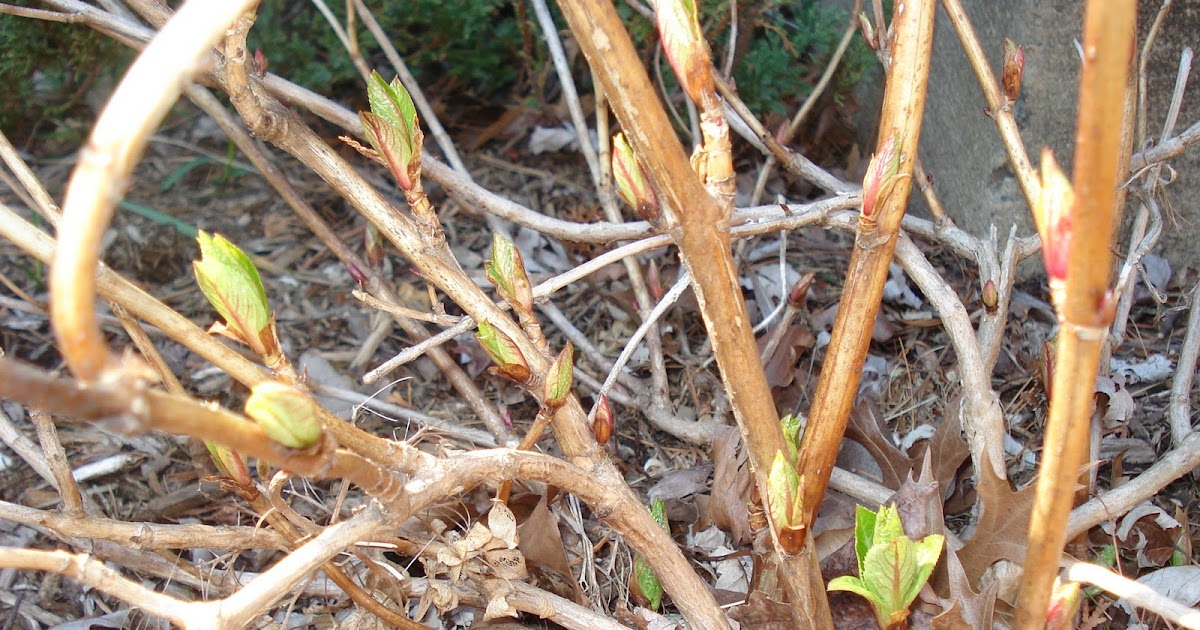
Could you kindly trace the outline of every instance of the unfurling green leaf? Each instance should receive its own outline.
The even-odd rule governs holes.
[[[309,395],[295,388],[272,381],[266,381],[255,386],[250,397],[245,404],[245,414],[258,423],[272,440],[288,448],[301,449],[310,447],[318,443],[322,434],[322,429],[318,405]]]
[[[859,567],[859,577],[843,576],[831,581],[827,589],[855,592],[871,603],[881,628],[900,627],[910,614],[908,608],[930,576],[939,558],[944,539],[942,535],[930,535],[916,543],[904,535],[898,511],[894,506],[884,507],[877,514],[860,506],[857,511],[855,534],[855,546]]]
[[[496,365],[496,371],[503,376],[515,381],[523,383],[528,381],[530,377],[530,370],[525,358],[513,340],[486,321],[480,321],[476,337],[482,347]]]
[[[397,76],[389,85],[377,71],[373,71],[368,83],[368,99],[371,111],[386,120],[390,125],[411,135],[412,130],[417,127],[417,116],[415,106],[408,92]]]
[[[640,595],[646,602],[647,607],[656,611],[660,606],[663,593],[663,588],[658,577],[643,558],[639,555],[635,559],[631,589],[635,595]],[[660,499],[655,498],[650,507],[650,511],[655,521],[665,532],[670,533],[669,526],[665,513],[665,503]]]
[[[649,179],[624,135],[622,131],[613,136],[612,169],[614,180],[617,185],[620,196],[644,219],[656,226],[660,221],[658,198],[649,184]]]
[[[785,441],[788,447],[788,461],[793,463],[797,461],[797,456],[800,439],[803,434],[805,423],[803,416],[794,416],[789,414],[780,419],[780,423],[785,437]]]
[[[392,126],[383,118],[371,112],[360,112],[360,119],[367,139],[385,165],[393,175],[401,189],[407,191],[414,187],[416,180],[413,172],[414,154],[411,142],[404,139],[403,131]],[[419,166],[419,154],[415,161]]]
[[[360,112],[360,120],[363,125],[366,138],[392,173],[401,189],[410,192],[419,181],[421,169],[421,151],[423,144],[423,137],[412,98],[397,77],[389,84],[376,72],[368,79],[368,96],[371,112]]]
[[[798,496],[799,477],[793,465],[787,458],[782,451],[777,451],[768,476],[768,489],[767,502],[772,522],[779,527],[789,527],[793,525],[792,512],[793,505]]]
[[[533,313],[533,300],[531,284],[524,266],[521,254],[512,241],[501,234],[493,233],[492,258],[485,263],[485,270],[488,278],[495,285],[500,296],[512,306],[528,315]]]
[[[256,268],[244,252],[220,235],[214,237],[202,231],[197,236],[201,252],[201,260],[193,262],[194,273],[201,291],[225,321],[224,329],[217,330],[247,345],[262,357],[271,354],[267,339],[273,339],[270,310],[262,280]]]
[[[205,441],[205,445],[209,452],[212,459],[222,474],[232,479],[240,486],[247,488],[253,485],[246,463],[240,454],[223,445],[209,441]]]
[[[573,379],[573,344],[568,342],[552,363],[547,373],[545,393],[543,403],[547,407],[554,409],[561,407],[565,402],[571,391]]]

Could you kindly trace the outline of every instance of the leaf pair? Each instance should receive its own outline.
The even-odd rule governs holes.
[[[917,543],[905,536],[896,505],[881,508],[877,514],[859,505],[856,516],[855,547],[860,577],[842,576],[829,582],[828,589],[854,592],[867,599],[874,609],[880,627],[884,629],[902,627],[909,614],[908,608],[930,576],[939,558],[944,540],[942,535],[929,535]]]

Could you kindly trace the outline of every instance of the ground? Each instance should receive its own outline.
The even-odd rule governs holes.
[[[390,373],[387,388],[360,384],[361,375],[414,342],[396,328],[354,362],[380,323],[354,298],[352,275],[293,215],[268,184],[240,159],[198,111],[181,104],[149,145],[105,241],[108,265],[203,327],[216,319],[192,278],[190,262],[198,257],[193,229],[223,234],[252,254],[263,275],[286,350],[317,382],[344,387],[475,430],[483,426],[427,358]],[[841,465],[877,482],[928,444],[961,443],[958,435],[936,442],[957,392],[956,359],[938,318],[917,288],[898,269],[874,335],[855,426],[863,445],[844,449]],[[738,475],[736,440],[710,450],[657,430],[636,405],[620,405],[608,451],[637,493],[664,499],[672,532],[725,600],[739,602],[750,576],[738,553],[750,547],[735,524],[701,534],[713,520],[711,502],[746,503],[737,488],[719,486]],[[1159,357],[1174,364],[1187,326],[1187,293],[1196,283],[1195,269],[1172,269],[1156,257],[1145,265],[1159,296],[1139,285],[1124,344],[1114,352],[1114,368],[1098,399],[1104,415],[1096,487],[1110,489],[1133,478],[1172,448],[1165,418],[1173,369],[1155,370]],[[108,461],[113,467],[82,481],[85,492],[110,519],[163,523],[254,524],[257,517],[219,482],[203,447],[164,434],[125,438],[87,425],[67,423],[59,429],[71,466]],[[786,330],[769,372],[780,412],[803,413],[818,376],[851,245],[847,235],[812,226],[785,235],[787,282],[779,283],[779,236],[764,236],[737,245],[751,316],[761,322],[801,273],[816,274],[804,306]],[[527,143],[532,127],[562,125],[551,103],[514,117],[522,124],[500,125],[505,108],[447,109],[445,120],[478,184],[537,211],[578,222],[599,219],[584,160],[572,149],[531,156]],[[538,586],[628,619],[631,552],[592,513],[560,494],[532,485],[514,489],[510,505],[529,536],[560,537],[562,558],[527,551]],[[1009,422],[1008,472],[1019,490],[1033,478],[1045,419],[1044,350],[1056,327],[1042,275],[1019,282],[993,383]],[[1125,575],[1138,576],[1175,563],[1195,566],[1200,488],[1186,475],[1153,497],[1153,510],[1115,530],[1094,529],[1073,550],[1087,559],[1114,551]],[[677,416],[731,422],[694,299],[686,297],[665,315],[661,329],[672,407]],[[0,271],[7,289],[0,303],[5,354],[50,369],[62,369],[45,313],[45,267],[0,241]],[[610,363],[635,328],[633,293],[622,267],[613,265],[560,291],[551,300]],[[8,592],[0,599],[14,623],[50,625],[100,616],[123,605],[45,573],[0,574]],[[438,186],[429,189],[458,260],[480,283],[491,237],[483,217]],[[156,344],[192,394],[238,410],[248,392],[184,347],[151,331]],[[468,334],[447,345],[521,436],[538,409],[518,388],[484,370],[489,365]],[[978,521],[977,495],[984,492],[1016,510],[1028,509],[1009,488],[982,490],[969,463],[942,470],[945,518],[964,539]],[[273,564],[278,554],[258,550],[223,558],[200,550],[164,557],[187,577],[154,582],[167,593],[190,597],[209,570],[228,567],[255,573]],[[280,159],[290,180],[347,244],[361,251],[366,222],[297,163]],[[595,256],[599,249],[514,231],[535,283]],[[0,500],[50,510],[59,503],[55,490],[12,451],[4,450]],[[431,452],[474,446],[384,414],[355,409],[354,422],[373,433],[413,439]],[[983,309],[977,267],[934,243],[923,243],[926,253],[976,317]],[[75,146],[30,138],[23,153],[57,200],[61,198]],[[293,482],[289,489],[294,509],[321,524],[340,514],[342,484]],[[345,600],[305,595],[272,611],[277,623],[289,609],[297,622],[315,625],[350,623]],[[430,308],[425,283],[391,250],[383,272],[415,308]],[[831,496],[818,528],[832,547],[850,524],[850,498]],[[1105,594],[1090,594],[1083,607],[1085,627],[1125,623],[1128,618]],[[447,523],[474,522],[491,503],[481,488],[435,515]],[[60,547],[59,538],[0,521],[4,544],[41,548]],[[680,267],[673,251],[656,250],[641,257],[643,268],[655,267],[661,291],[672,286]],[[871,149],[843,144],[826,152],[824,166],[843,175],[858,170],[853,157]],[[797,203],[811,193],[808,185],[777,174],[767,189]],[[871,617],[853,597],[834,599],[846,628]],[[785,623],[761,603],[743,609],[753,628]],[[419,578],[425,573],[409,552],[377,556]],[[6,402],[2,407],[12,424],[33,438],[22,407]],[[577,367],[600,382],[609,367],[586,354]],[[738,146],[738,165],[754,174],[760,159],[748,146]],[[6,188],[0,201],[31,218],[22,198]],[[129,345],[114,318],[105,319],[113,347]],[[650,373],[644,350],[629,365],[637,378]],[[552,348],[564,343],[563,331],[543,319]],[[471,625],[461,613],[440,616],[445,628]],[[384,188],[400,199],[379,168],[361,163]],[[537,521],[548,503],[561,520],[557,526]],[[129,566],[129,573],[151,579],[161,573]],[[333,145],[338,132],[313,121]],[[838,554],[830,552],[826,570],[837,573]],[[556,453],[552,438],[540,448]]]

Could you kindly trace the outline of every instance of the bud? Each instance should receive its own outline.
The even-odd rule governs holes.
[[[244,408],[245,414],[260,425],[272,440],[288,448],[299,449],[309,448],[319,442],[322,434],[318,405],[310,396],[296,388],[272,381],[266,381],[255,386]]]
[[[1002,80],[1005,96],[1009,104],[1015,103],[1019,96],[1023,74],[1024,60],[1024,49],[1010,39],[1006,38],[1004,43],[1003,70]]]
[[[795,308],[801,308],[804,306],[807,294],[812,285],[815,278],[815,273],[809,271],[795,283],[789,293],[788,300],[790,305]]]
[[[194,273],[201,291],[225,322],[221,325],[214,325],[210,332],[224,335],[247,345],[257,354],[264,357],[278,354],[266,293],[258,271],[245,253],[220,235],[213,237],[201,230],[197,236],[202,258],[193,262]]]
[[[205,440],[205,445],[209,452],[211,457],[221,474],[232,479],[239,486],[247,488],[253,485],[247,466],[243,458],[236,452],[223,445]]]
[[[1065,280],[1067,272],[1067,263],[1072,231],[1072,212],[1074,201],[1074,194],[1071,184],[1063,173],[1050,150],[1046,149],[1042,152],[1041,175],[1041,190],[1033,209],[1034,218],[1042,243],[1042,251],[1047,272],[1052,283]]]
[[[875,31],[870,19],[865,11],[859,14],[859,22],[862,33],[868,45],[872,51],[878,51],[878,43],[875,36]]]
[[[635,559],[633,572],[629,581],[630,594],[637,600],[652,610],[656,611],[660,605],[664,590],[659,580],[648,563],[642,556],[638,555]],[[669,534],[669,524],[665,514],[665,505],[661,499],[654,499],[650,509],[652,516],[662,529]]]
[[[488,278],[496,287],[501,297],[513,307],[529,315],[533,314],[533,300],[531,284],[524,266],[522,256],[511,240],[499,233],[493,233],[492,257],[484,266]]]
[[[1054,339],[1052,338],[1043,342],[1038,367],[1039,376],[1048,400],[1052,395],[1056,358],[1056,351]]]
[[[602,445],[606,444],[611,437],[614,426],[614,421],[612,408],[607,396],[601,396],[597,403],[596,411],[593,422],[593,434],[597,442]]]
[[[789,461],[794,462],[797,460],[799,445],[806,423],[804,416],[794,416],[789,414],[780,419],[780,424],[783,431],[788,449]]]
[[[781,548],[787,553],[797,553],[803,545],[803,534],[806,524],[798,521],[802,518],[802,500],[799,488],[801,480],[794,467],[782,451],[777,451],[767,479],[767,507],[771,517],[771,521],[776,528]]]
[[[698,20],[696,0],[657,0],[655,12],[664,51],[681,85],[692,101],[702,106],[711,99],[715,99],[715,86],[712,76],[712,66],[708,48],[703,36]]]
[[[998,291],[994,281],[990,279],[985,282],[982,290],[981,299],[989,315],[993,315],[998,311],[999,298]]]
[[[256,48],[254,54],[252,68],[255,75],[260,79],[265,78],[268,70],[269,64],[268,60],[263,52],[260,48]]]
[[[885,201],[899,179],[899,170],[901,159],[896,133],[893,131],[883,140],[878,153],[871,158],[864,180],[863,203],[861,215],[864,219],[873,222],[877,219],[876,213],[879,205]]]
[[[1064,585],[1056,578],[1050,601],[1047,608],[1045,630],[1067,630],[1074,627],[1073,620],[1081,602],[1081,590],[1078,582],[1069,582]]]
[[[368,264],[375,270],[382,269],[385,258],[384,240],[382,234],[373,223],[368,222],[364,231],[364,246]]]
[[[568,342],[552,363],[547,373],[543,403],[547,408],[556,409],[564,404],[571,391],[573,376],[573,344]]]
[[[479,321],[476,336],[481,346],[496,365],[494,369],[499,374],[517,382],[524,383],[529,380],[531,373],[525,358],[513,340],[486,321]]]
[[[619,132],[613,138],[612,171],[620,196],[644,219],[657,226],[659,221],[659,209],[657,197],[650,186],[645,172],[623,133]]]
[[[652,297],[657,301],[661,301],[665,293],[663,288],[657,263],[653,259],[648,263],[647,278],[647,287]]]
[[[407,91],[397,77],[389,86],[377,72],[373,72],[368,82],[368,96],[371,112],[360,112],[360,119],[363,125],[366,138],[393,175],[401,189],[407,191],[412,190],[420,178],[423,135],[417,119],[415,107]]]

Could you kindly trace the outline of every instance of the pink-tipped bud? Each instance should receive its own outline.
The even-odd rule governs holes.
[[[597,442],[602,445],[606,444],[611,437],[614,425],[613,411],[607,396],[601,396],[597,403],[596,411],[593,422],[593,434]]]
[[[802,307],[805,303],[806,298],[815,278],[815,272],[808,272],[795,283],[789,293],[788,300],[791,305],[796,308]]]
[[[619,132],[613,138],[612,149],[612,173],[620,195],[637,213],[641,217],[657,227],[660,221],[658,199],[649,183],[648,177],[623,133]]]
[[[364,231],[364,246],[368,264],[374,269],[382,269],[385,257],[384,240],[382,234],[375,225],[368,222]]]
[[[232,479],[235,483],[243,488],[249,488],[253,486],[253,482],[244,459],[236,452],[218,443],[205,441],[205,445],[218,469],[222,474]]]
[[[656,4],[656,17],[664,51],[681,85],[693,102],[702,105],[716,96],[709,51],[699,24],[696,0],[659,0]]]
[[[661,301],[664,295],[664,292],[657,263],[653,259],[648,263],[647,278],[647,288],[653,298],[657,301]]]
[[[864,181],[862,216],[872,221],[877,220],[877,209],[888,197],[899,179],[899,169],[902,158],[896,133],[894,131],[885,137],[877,153],[871,158]]]
[[[1073,620],[1081,602],[1081,590],[1078,582],[1070,582],[1063,584],[1056,578],[1052,595],[1046,613],[1046,621],[1045,626],[1046,630],[1065,630],[1074,627]]]
[[[998,311],[999,297],[998,291],[994,281],[989,278],[984,285],[982,291],[981,299],[986,309],[988,314],[994,315]]]
[[[1033,210],[1034,219],[1042,242],[1042,251],[1048,276],[1052,282],[1060,281],[1066,279],[1068,255],[1072,233],[1072,210],[1074,202],[1074,194],[1071,184],[1057,163],[1050,149],[1045,149],[1042,154],[1041,169],[1041,192]]]
[[[878,43],[876,39],[875,29],[869,17],[866,12],[859,13],[859,24],[864,38],[872,51],[878,51]]]
[[[256,47],[254,54],[252,68],[254,74],[260,79],[265,78],[268,70],[269,64],[268,60],[262,50]]]
[[[1047,399],[1051,399],[1053,392],[1053,384],[1056,361],[1056,351],[1053,339],[1043,342],[1041,350],[1041,354],[1038,367],[1039,377],[1042,382]]]
[[[1003,66],[1002,82],[1006,99],[1010,104],[1016,102],[1019,96],[1022,82],[1024,62],[1025,61],[1023,47],[1019,46],[1010,39],[1006,38],[1004,43]]]

